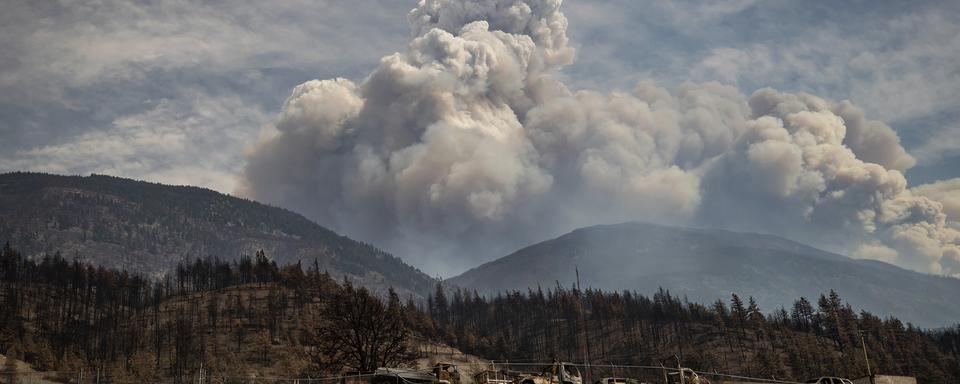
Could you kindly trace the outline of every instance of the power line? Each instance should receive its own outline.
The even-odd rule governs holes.
[[[219,376],[204,372],[204,382],[215,378],[226,379],[278,381],[285,381],[301,383],[337,381],[348,379],[356,379],[367,378],[380,375],[388,375],[395,376],[406,384],[416,384],[403,377],[397,372],[357,374],[317,377],[256,377],[232,375]],[[540,367],[551,366],[556,362],[536,361],[491,361],[487,362],[480,362],[460,364],[455,365],[462,367],[490,367],[503,369],[511,366],[526,367],[534,366]],[[662,366],[627,364],[594,364],[582,363],[565,363],[571,365],[581,367],[592,367],[618,369],[634,369],[678,372],[683,370],[677,368]],[[796,381],[762,378],[715,372],[696,371],[691,369],[687,372],[693,372],[701,376],[722,377],[756,382],[786,384],[803,384]],[[30,372],[7,372],[17,375],[71,375],[79,373],[79,371],[53,371],[43,372],[34,371]],[[432,373],[432,369],[411,369],[410,372]]]

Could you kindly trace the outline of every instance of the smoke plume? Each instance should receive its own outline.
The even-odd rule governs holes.
[[[831,102],[814,96],[762,89],[747,97],[734,87],[713,83],[687,83],[672,92],[645,81],[629,92],[572,91],[557,79],[556,72],[576,56],[566,37],[567,21],[560,9],[560,0],[492,0],[478,1],[424,0],[408,14],[412,37],[406,51],[383,57],[374,71],[359,84],[343,79],[315,80],[296,86],[276,120],[249,151],[240,194],[293,208],[331,227],[390,249],[432,273],[450,274],[522,246],[580,226],[636,220],[771,232],[856,256],[886,260],[912,269],[942,274],[960,275],[960,231],[943,204],[957,204],[942,191],[958,185],[909,189],[902,173],[915,163],[889,125],[869,119],[850,102]]]

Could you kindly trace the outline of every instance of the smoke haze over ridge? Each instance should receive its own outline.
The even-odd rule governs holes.
[[[913,270],[960,276],[960,235],[954,201],[960,187],[952,181],[910,190],[902,173],[917,162],[903,148],[896,133],[883,122],[872,120],[853,104],[763,88],[747,96],[734,87],[714,82],[686,83],[671,91],[642,80],[631,92],[572,91],[559,80],[558,70],[574,61],[575,53],[566,35],[567,22],[558,0],[456,2],[426,0],[408,14],[412,38],[405,52],[384,56],[372,73],[359,83],[340,78],[310,81],[295,87],[275,122],[267,127],[248,153],[240,189],[243,195],[292,208],[347,234],[383,246],[431,273],[447,276],[530,243],[582,226],[636,220],[773,233],[855,256],[887,261]]]

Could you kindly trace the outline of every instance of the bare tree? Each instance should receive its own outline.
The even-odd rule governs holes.
[[[350,283],[345,283],[343,288],[330,299],[315,334],[312,338],[316,346],[315,362],[322,371],[340,371],[344,369],[357,372],[371,372],[380,367],[394,367],[410,363],[414,357],[410,346],[399,299],[392,289],[387,304],[370,294],[365,288],[354,288]]]

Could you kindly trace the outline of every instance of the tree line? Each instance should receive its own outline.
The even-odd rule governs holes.
[[[208,377],[219,377],[222,382],[241,381],[252,376],[274,374],[314,377],[350,372],[369,372],[381,366],[395,366],[408,363],[415,357],[410,328],[403,320],[404,306],[392,289],[380,295],[346,281],[338,282],[316,264],[305,268],[299,264],[279,266],[261,251],[233,262],[210,258],[180,263],[171,274],[158,279],[66,260],[58,252],[32,261],[7,245],[0,252],[0,347],[5,355],[29,362],[36,370],[64,372],[63,380],[81,369],[104,378],[100,382],[189,382],[203,366]]]
[[[656,365],[676,355],[687,368],[760,377],[800,380],[821,375],[856,377],[867,371],[861,348],[861,335],[875,373],[916,375],[926,382],[948,382],[960,379],[960,325],[932,331],[854,309],[832,290],[813,301],[801,297],[792,306],[764,313],[751,297],[732,296],[708,305],[690,302],[662,289],[649,297],[630,291],[612,292],[561,286],[506,292],[490,297],[440,284],[426,300],[401,299],[392,289],[377,293],[331,277],[315,263],[279,266],[262,252],[230,262],[211,257],[181,263],[169,274],[158,279],[89,265],[54,254],[30,260],[6,244],[0,257],[0,351],[32,364],[37,370],[102,372],[107,381],[184,382],[195,376],[202,364],[207,374],[223,382],[240,381],[253,375],[315,377],[345,373],[370,372],[381,366],[407,366],[418,356],[418,346],[427,343],[449,344],[474,355],[500,361],[548,361],[556,359],[600,365],[622,363]]]
[[[489,298],[459,289],[445,289],[439,285],[425,305],[428,316],[413,323],[419,333],[437,338],[466,352],[501,361],[547,361],[556,358],[574,362],[588,361],[595,365],[614,364],[656,365],[677,355],[685,366],[708,372],[722,372],[756,377],[801,380],[827,375],[855,378],[867,375],[864,345],[874,373],[919,376],[925,382],[956,382],[960,377],[960,324],[938,330],[923,330],[892,317],[882,318],[865,311],[856,311],[832,289],[815,300],[816,304],[801,297],[790,307],[763,313],[752,297],[743,298],[734,293],[728,300],[718,300],[710,305],[690,302],[661,289],[649,297],[631,291],[613,292],[557,286],[544,292],[542,288],[502,293]]]

